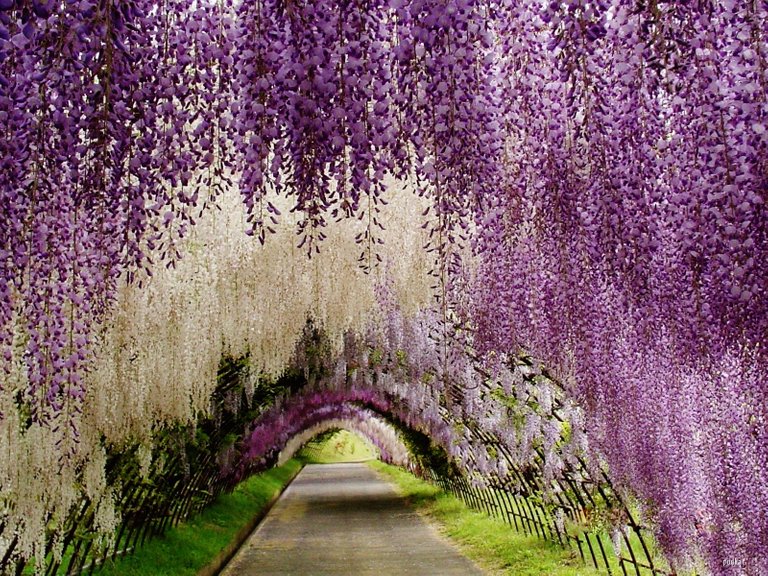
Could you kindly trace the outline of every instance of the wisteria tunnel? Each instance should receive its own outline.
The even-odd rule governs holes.
[[[131,553],[327,430],[348,429],[371,441],[384,461],[403,467],[517,530],[558,543],[604,574],[647,576],[766,576],[768,566],[768,2],[755,0],[242,0],[0,0],[0,574],[96,574],[104,560]]]

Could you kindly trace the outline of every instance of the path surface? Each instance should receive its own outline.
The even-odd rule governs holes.
[[[391,485],[365,464],[306,465],[254,533],[224,570],[221,576],[289,575],[298,576],[342,575],[357,576],[369,575],[384,576],[478,576],[484,574],[471,561],[464,557],[408,506]]]

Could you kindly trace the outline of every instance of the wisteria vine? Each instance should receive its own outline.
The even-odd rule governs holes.
[[[156,260],[171,262],[180,257],[176,244],[194,221],[195,210],[220,184],[222,156],[217,153],[222,137],[217,81],[226,65],[200,67],[199,61],[216,62],[221,49],[208,30],[218,30],[223,14],[214,9],[195,8],[191,2],[34,2],[4,2],[0,8],[0,115],[2,119],[0,192],[3,220],[0,235],[0,336],[6,373],[14,363],[22,363],[27,383],[19,401],[29,407],[31,421],[47,423],[66,413],[75,419],[84,397],[83,376],[91,356],[93,330],[113,303],[119,275],[151,272]],[[56,426],[69,427],[76,438],[77,426],[67,421]]]
[[[583,411],[594,461],[604,461],[617,484],[641,498],[674,565],[682,570],[703,560],[715,574],[736,574],[747,562],[756,575],[768,571],[768,395],[767,390],[768,278],[768,5],[758,1],[569,0],[562,2],[520,2],[516,0],[364,0],[221,2],[126,0],[6,0],[0,2],[0,358],[4,370],[0,411],[10,436],[54,443],[54,459],[76,477],[97,439],[80,437],[90,394],[95,405],[109,402],[86,384],[110,364],[95,352],[107,340],[116,344],[114,382],[148,372],[149,359],[132,360],[130,344],[106,334],[115,317],[126,282],[136,285],[200,246],[186,240],[197,219],[214,208],[228,188],[238,188],[248,216],[239,225],[263,243],[278,237],[281,223],[294,217],[298,239],[285,241],[286,250],[318,255],[334,221],[357,221],[354,254],[366,272],[384,274],[381,243],[395,235],[386,216],[394,181],[409,180],[427,206],[413,222],[423,226],[438,305],[439,354],[408,382],[449,382],[442,401],[415,396],[401,417],[428,412],[418,425],[443,438],[438,408],[479,419],[503,436],[504,423],[479,414],[487,401],[462,375],[477,361],[493,374],[501,357],[530,356],[545,364]],[[434,341],[418,333],[408,358],[424,358]],[[215,349],[258,346],[252,333],[235,342],[215,340]],[[178,415],[170,411],[143,415],[148,422]],[[47,511],[38,513],[34,531],[44,531]],[[188,384],[196,406],[204,384]],[[243,284],[217,292],[238,298]],[[398,385],[383,376],[371,388]],[[21,476],[8,474],[9,495]],[[457,330],[461,347],[444,340]],[[44,551],[39,539],[24,554]],[[383,337],[397,340],[398,323]],[[55,509],[51,495],[37,500]]]

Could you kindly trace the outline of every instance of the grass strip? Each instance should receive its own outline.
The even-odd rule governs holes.
[[[96,574],[102,576],[194,576],[213,563],[222,552],[236,540],[239,533],[249,526],[265,509],[301,469],[302,463],[297,459],[292,459],[282,466],[254,476],[243,482],[230,494],[222,495],[215,503],[193,518],[172,528],[162,535],[152,538],[132,555],[107,562]]]
[[[552,542],[519,533],[502,521],[468,508],[457,498],[399,468],[387,465],[376,460],[368,464],[394,483],[402,494],[417,511],[437,526],[438,530],[455,542],[466,556],[473,560],[491,575],[538,576],[603,576],[603,574],[590,566],[585,566],[577,552],[565,549]]]

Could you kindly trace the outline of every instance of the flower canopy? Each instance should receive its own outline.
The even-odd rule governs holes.
[[[277,375],[291,360],[308,316],[325,328],[337,359],[350,354],[350,342],[367,343],[410,368],[403,382],[369,382],[360,389],[408,398],[402,418],[456,446],[434,417],[439,405],[502,435],[503,413],[472,384],[470,364],[481,366],[515,393],[503,362],[524,355],[540,362],[583,414],[584,451],[608,469],[614,481],[646,503],[664,549],[680,566],[705,561],[713,573],[736,574],[748,557],[756,574],[768,572],[768,209],[768,4],[759,1],[273,0],[254,2],[179,0],[0,0],[0,513],[17,523],[22,555],[45,554],[45,535],[85,491],[93,501],[103,497],[101,528],[114,523],[104,471],[105,450],[147,440],[162,424],[193,421],[208,409],[221,356],[250,356],[254,370]]]

